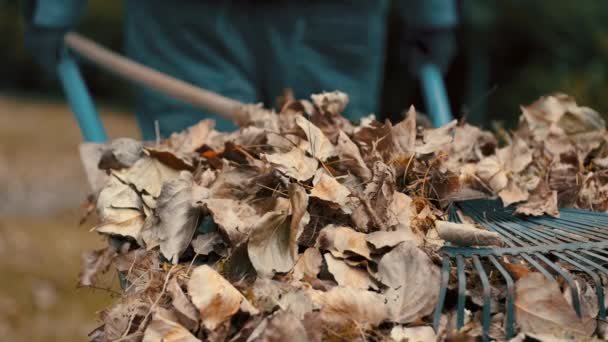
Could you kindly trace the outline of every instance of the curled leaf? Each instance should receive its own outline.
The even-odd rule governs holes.
[[[159,220],[157,228],[160,239],[160,247],[161,253],[175,264],[177,264],[179,256],[186,250],[190,243],[197,226],[200,214],[200,210],[198,206],[194,205],[195,200],[192,195],[198,192],[194,190],[196,186],[193,181],[191,173],[183,172],[179,178],[173,179],[166,182],[163,186],[157,201],[156,215],[158,216]]]
[[[578,318],[573,308],[562,295],[557,282],[548,279],[539,273],[530,273],[516,282],[515,287],[515,296],[516,320],[522,331],[537,334],[549,334],[561,337],[590,336],[595,330],[596,323],[593,317],[585,316]]]
[[[307,248],[297,261],[294,267],[293,276],[295,280],[300,280],[306,277],[312,278],[316,278],[320,270],[323,260],[321,254],[318,249],[314,247],[309,247],[311,248]]]
[[[229,319],[240,310],[256,315],[257,311],[247,300],[243,295],[218,273],[205,264],[194,269],[189,280],[187,285],[189,294],[195,307],[198,309],[200,319],[205,327],[212,330],[222,323]]]
[[[309,121],[300,115],[296,117],[296,123],[305,134],[309,143],[309,147],[308,151],[313,157],[325,162],[329,158],[337,155],[337,152],[334,146],[318,127],[317,127]]]
[[[294,148],[290,152],[269,154],[264,155],[267,161],[271,163],[278,170],[284,174],[299,181],[305,181],[313,177],[318,165],[317,160],[306,156],[304,152],[298,148]]]
[[[354,255],[359,255],[371,261],[370,251],[366,239],[366,234],[357,232],[350,228],[342,226],[329,225],[322,229],[317,239],[317,247],[321,249],[330,251],[335,257],[345,258]]]
[[[321,294],[316,299],[321,306],[321,316],[322,320],[329,324],[342,325],[347,325],[353,322],[364,324],[377,325],[389,319],[389,309],[385,299],[382,295],[374,292],[347,287],[335,287],[330,290]]]
[[[333,257],[330,253],[326,253],[324,257],[328,267],[328,271],[333,275],[335,280],[340,286],[356,288],[366,290],[370,288],[377,289],[376,285],[372,280],[368,272],[356,267],[350,266],[342,260]]]
[[[424,252],[410,242],[404,242],[382,257],[378,265],[377,280],[389,287],[383,293],[387,301],[390,312],[391,320],[398,323],[409,323],[426,316],[432,312],[438,299],[440,283],[439,269]]]
[[[491,245],[502,246],[502,241],[498,232],[493,232],[478,228],[473,225],[464,223],[456,223],[438,220],[434,222],[439,236],[439,237],[444,240],[458,246],[487,246]]]
[[[143,342],[153,342],[157,341],[170,342],[200,342],[200,340],[190,333],[190,331],[178,323],[166,317],[167,314],[162,314],[157,311],[154,315],[152,321],[148,324],[143,337]]]
[[[302,230],[308,219],[304,219],[308,202],[308,198],[303,188],[297,185],[292,185],[290,189],[291,197],[291,215],[285,212],[279,211],[274,211],[266,213],[256,224],[252,229],[248,243],[248,254],[251,261],[259,275],[264,276],[271,276],[276,272],[287,272],[291,270],[295,264],[297,257],[297,240]]]

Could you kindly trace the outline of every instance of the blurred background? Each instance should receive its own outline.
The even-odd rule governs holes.
[[[87,186],[78,155],[80,133],[62,96],[58,83],[45,77],[23,49],[23,27],[20,20],[18,1],[0,0],[0,270],[3,280],[0,284],[0,336],[7,340],[47,340],[86,339],[86,335],[95,325],[96,313],[113,298],[109,291],[75,288],[82,252],[103,246],[104,242],[88,230],[91,226],[78,224],[87,195]],[[575,96],[579,104],[590,106],[605,115],[608,109],[608,2],[604,0],[571,1],[567,0],[502,0],[498,1],[462,0],[461,5],[461,25],[458,32],[458,54],[446,77],[453,111],[489,129],[497,122],[511,128],[516,122],[521,104],[528,104],[541,95],[558,91]],[[91,66],[83,65],[83,72],[111,137],[127,136],[139,137],[131,111],[131,93],[127,84]],[[393,46],[399,37],[390,32],[381,113],[395,117],[411,104],[423,109],[418,82],[408,76],[405,66],[400,64]],[[87,13],[77,31],[114,50],[121,51],[123,40],[121,27],[123,10],[121,1],[90,0]]]

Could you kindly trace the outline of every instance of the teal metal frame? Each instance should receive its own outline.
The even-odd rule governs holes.
[[[103,124],[98,114],[93,101],[82,77],[78,66],[75,59],[69,52],[65,51],[57,67],[57,73],[63,87],[64,92],[80,128],[84,141],[89,142],[102,143],[108,140]]]
[[[451,112],[445,85],[440,69],[434,64],[430,63],[426,63],[421,66],[419,72],[419,77],[421,84],[426,109],[431,118],[434,127],[440,127],[447,124],[453,120],[453,116]]]
[[[460,222],[456,208],[490,231],[498,233],[506,247],[496,248],[482,248],[445,246],[439,251],[443,255],[442,276],[439,298],[433,317],[434,328],[438,329],[442,312],[445,307],[452,264],[455,260],[458,285],[456,306],[458,330],[464,326],[466,295],[466,268],[473,268],[470,274],[477,273],[481,281],[483,292],[482,323],[483,341],[490,341],[489,333],[491,321],[491,286],[487,275],[495,268],[504,280],[507,292],[504,305],[506,318],[505,333],[507,340],[515,335],[514,279],[502,264],[501,257],[506,256],[521,259],[549,279],[561,278],[570,286],[573,310],[581,318],[581,307],[577,285],[571,272],[586,274],[595,287],[598,304],[598,319],[605,320],[607,315],[604,299],[605,295],[599,273],[608,274],[608,214],[565,208],[560,209],[560,218],[545,216],[533,217],[516,214],[514,207],[504,208],[499,200],[473,200],[454,203],[449,214],[449,221]],[[569,264],[570,273],[556,263]],[[466,263],[467,258],[473,262]]]

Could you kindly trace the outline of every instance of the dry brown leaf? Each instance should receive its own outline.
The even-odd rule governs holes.
[[[501,190],[498,194],[501,199],[504,206],[506,207],[512,204],[528,200],[529,194],[527,190],[523,189],[516,184],[512,179],[506,187]]]
[[[513,140],[509,146],[497,150],[496,154],[504,170],[513,173],[518,173],[524,170],[532,161],[532,151],[524,140],[517,136],[513,136]]]
[[[222,323],[229,319],[240,310],[252,314],[257,314],[257,310],[251,305],[243,295],[218,273],[207,265],[203,265],[195,268],[192,273],[187,285],[189,294],[195,307],[198,309],[200,318],[204,326],[208,329],[213,330]]]
[[[454,127],[454,138],[449,147],[449,159],[461,162],[466,162],[479,161],[483,156],[489,152],[493,152],[494,147],[497,145],[496,139],[492,133],[487,131],[483,131],[479,128],[465,123],[465,124]]]
[[[592,317],[586,316],[579,319],[574,310],[563,297],[558,285],[556,282],[548,279],[539,273],[531,273],[526,276],[518,280],[515,285],[515,296],[516,320],[522,332],[537,334],[550,334],[559,337],[564,337],[569,336],[573,338],[587,336],[591,336],[595,330],[596,322]]]
[[[365,163],[362,157],[359,149],[355,143],[349,138],[347,134],[340,130],[338,137],[336,149],[340,160],[340,164],[348,168],[354,174],[364,180],[369,180],[371,177],[371,172]]]
[[[445,147],[453,141],[453,138],[451,132],[456,125],[458,121],[454,120],[453,121],[439,128],[432,129],[428,129],[424,130],[423,135],[423,144],[417,145],[414,149],[416,153],[425,154],[433,153],[438,151]]]
[[[176,154],[187,154],[192,153],[207,143],[215,125],[214,120],[207,119],[201,121],[194,125],[179,133],[173,133],[168,140],[169,145]]]
[[[364,324],[377,325],[389,319],[389,309],[385,297],[375,292],[357,289],[349,287],[335,287],[326,292],[322,292],[318,297],[314,298],[321,307],[321,319],[328,324],[343,325],[349,325],[355,322],[359,324]]]
[[[385,231],[381,231],[373,232],[367,235],[365,240],[377,249],[381,249],[387,247],[393,247],[404,241],[410,241],[419,246],[420,237],[410,231],[408,228],[407,230]]]
[[[506,172],[503,170],[499,160],[495,155],[493,155],[483,159],[475,166],[476,170],[476,175],[487,184],[492,191],[498,192],[505,188],[508,184],[508,178]]]
[[[412,199],[407,195],[401,192],[394,191],[390,204],[388,206],[388,211],[389,215],[395,219],[397,223],[392,228],[396,230],[401,230],[410,232],[412,231],[410,227],[414,213],[412,210]],[[419,237],[418,242],[422,243],[422,239]]]
[[[550,215],[554,217],[560,217],[559,212],[557,196],[557,191],[552,190],[545,183],[541,183],[534,192],[532,192],[527,202],[522,203],[517,206],[516,212],[521,214],[535,216],[540,216],[546,214]]]
[[[341,184],[333,177],[323,172],[316,183],[313,181],[314,186],[310,193],[310,197],[315,197],[326,201],[334,203],[342,207],[346,206],[346,205],[349,200],[350,192],[347,187]]]
[[[102,222],[112,222],[116,223],[123,222],[141,215],[142,203],[141,199],[135,191],[130,187],[114,177],[110,177],[105,185],[101,190],[97,198],[97,214]]]
[[[96,277],[100,272],[105,273],[109,268],[116,254],[115,250],[107,246],[106,248],[84,253],[82,255],[82,260],[81,271],[79,275],[79,286],[89,286],[94,285],[96,281]]]
[[[579,107],[573,98],[564,94],[558,94],[548,96],[544,96],[528,106],[522,106],[522,115],[537,141],[543,141],[551,134],[565,134],[573,136],[605,130],[605,122],[598,113],[591,109],[586,107]]]
[[[510,262],[506,256],[503,256],[503,258],[502,262],[505,267],[514,278],[516,280],[520,279],[526,276],[531,273],[532,273],[532,269],[526,264],[522,263],[516,263]]]
[[[305,319],[305,316],[313,311],[314,308],[312,300],[304,291],[292,291],[288,292],[281,297],[278,304],[281,309],[292,313],[300,320]]]
[[[404,242],[382,257],[378,264],[378,272],[375,276],[382,283],[389,287],[383,293],[390,309],[391,321],[399,323],[409,323],[429,315],[434,309],[438,299],[440,283],[440,274],[439,269],[423,251],[410,242]]]
[[[193,197],[200,192],[194,189],[198,186],[193,181],[192,174],[183,171],[180,177],[167,181],[163,186],[157,201],[156,215],[158,216],[159,220],[157,227],[160,244],[161,253],[175,264],[177,264],[179,257],[189,246],[199,221],[200,213],[200,209],[195,203],[198,199]]]
[[[400,153],[413,153],[415,148],[416,140],[416,111],[414,106],[410,106],[405,119],[400,122],[392,127],[392,136],[396,151]]]
[[[193,171],[194,169],[193,160],[190,156],[178,154],[172,150],[167,149],[160,147],[153,148],[149,147],[145,148],[147,155],[159,161],[170,168],[176,170],[184,170]]]
[[[331,142],[323,133],[320,129],[300,115],[295,118],[297,124],[306,136],[309,143],[309,147],[308,152],[315,158],[324,162],[329,158],[338,155],[338,154],[334,146]]]
[[[136,140],[129,138],[119,138],[111,141],[104,149],[98,163],[98,168],[103,170],[128,168],[134,165],[143,155],[143,144]]]
[[[318,249],[314,247],[309,247],[311,248],[307,248],[297,261],[294,267],[293,272],[293,276],[295,280],[300,280],[306,277],[312,278],[316,278],[320,270],[322,263],[323,259]]]
[[[268,212],[261,218],[252,229],[248,242],[247,248],[249,257],[258,274],[263,277],[271,276],[276,272],[288,272],[294,267],[297,257],[298,246],[297,240],[309,218],[306,214],[306,210],[308,203],[308,197],[302,187],[292,183],[290,190],[291,215],[285,212],[279,211]]]
[[[492,245],[497,246],[502,246],[502,241],[500,236],[497,232],[493,232],[478,228],[473,225],[465,223],[458,223],[436,220],[435,224],[439,237],[444,240],[458,246],[488,246]]]
[[[196,330],[198,326],[199,316],[198,312],[196,308],[189,299],[183,291],[178,282],[176,277],[173,277],[169,282],[167,287],[167,291],[172,299],[171,303],[179,315],[182,316],[177,318],[182,324],[190,330]]]
[[[491,189],[497,193],[504,189],[509,183],[509,179],[512,174],[517,174],[523,171],[532,161],[532,151],[524,140],[515,135],[511,144],[498,150],[495,155],[482,159],[477,166],[476,174],[484,181],[487,182]]]
[[[301,321],[295,316],[292,313],[284,311],[277,311],[276,313],[266,319],[259,325],[258,325],[247,340],[249,342],[275,341],[308,342],[309,340],[307,332]]]
[[[167,317],[169,315],[163,312],[167,310],[159,310],[153,314],[153,318],[149,324],[148,324],[143,337],[143,342],[154,342],[158,341],[169,342],[200,342],[200,340],[190,333],[189,330],[173,320]]]
[[[357,232],[350,228],[342,226],[328,225],[321,230],[317,239],[316,246],[321,249],[330,251],[335,257],[341,258],[345,258],[349,256],[356,255],[363,257],[371,261],[370,251],[366,239],[366,234]]]
[[[307,157],[301,149],[297,148],[293,148],[290,152],[284,153],[264,154],[265,159],[273,165],[278,170],[284,174],[299,181],[305,181],[312,178],[318,166],[318,162],[316,159]]]
[[[254,208],[243,202],[230,199],[225,199],[211,198],[203,201],[204,205],[212,215],[214,221],[222,232],[227,236],[231,245],[237,245],[245,238],[254,224],[260,220]]]
[[[375,229],[386,230],[390,227],[398,224],[397,219],[388,209],[393,200],[393,196],[395,192],[395,172],[393,168],[381,161],[375,162],[372,170],[373,174],[371,181],[366,186],[364,191],[362,200],[369,202],[369,208],[364,205],[365,210],[374,226]]]
[[[112,307],[101,312],[100,317],[104,325],[103,326],[104,335],[106,340],[111,341],[117,340],[122,337],[125,332],[132,332],[132,330],[128,330],[129,322],[133,319],[142,319],[149,312],[150,308],[149,304],[145,303],[141,299],[128,296]]]
[[[217,245],[223,244],[223,240],[221,236],[218,232],[211,232],[209,233],[197,235],[195,239],[193,239],[191,243],[195,253],[202,255],[207,255],[212,252]]]
[[[349,99],[348,95],[340,91],[334,91],[330,92],[325,92],[318,94],[312,94],[311,97],[313,104],[318,108],[333,115],[337,115],[341,114],[349,103]]]
[[[279,304],[280,299],[291,290],[290,284],[267,278],[257,278],[249,288],[248,290],[247,297],[251,300],[255,307],[263,313],[270,313],[274,311]]]
[[[405,327],[403,326],[396,326],[391,329],[390,336],[391,340],[397,342],[419,342],[436,341],[437,337],[432,327],[428,326]]]
[[[123,171],[113,171],[113,174],[118,178],[125,183],[133,185],[138,191],[147,193],[155,197],[159,196],[163,183],[179,176],[179,172],[165,165],[156,159],[150,157],[144,156],[137,161],[132,167]]]
[[[102,223],[92,229],[100,233],[112,235],[117,235],[127,237],[131,237],[140,242],[141,238],[142,229],[144,226],[144,214],[139,214],[139,215],[125,221],[116,223],[112,222]]]
[[[327,264],[328,270],[333,276],[339,286],[350,287],[366,290],[369,289],[378,289],[377,285],[372,280],[368,272],[356,267],[350,266],[343,261],[332,256],[331,253],[325,253],[324,258]]]

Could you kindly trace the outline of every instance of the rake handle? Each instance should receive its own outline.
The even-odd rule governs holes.
[[[206,90],[153,69],[113,52],[102,46],[74,32],[69,32],[64,36],[64,41],[67,46],[83,57],[109,71],[126,79],[151,88],[184,101],[198,108],[215,113],[236,123],[246,121],[240,109],[244,104],[240,102],[210,91]]]

